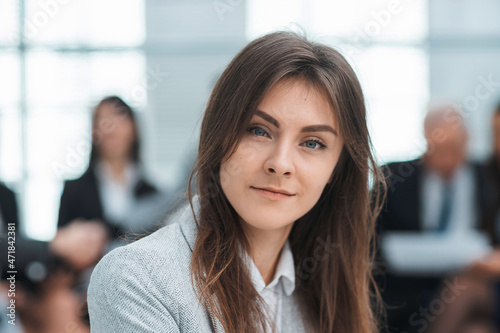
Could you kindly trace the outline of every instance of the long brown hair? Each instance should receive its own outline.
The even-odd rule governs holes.
[[[197,161],[188,181],[188,198],[194,213],[190,183],[196,172],[196,188],[200,203],[200,210],[196,222],[199,229],[191,263],[192,281],[199,289],[199,299],[222,323],[226,332],[264,332],[265,315],[261,309],[262,300],[254,288],[249,275],[237,253],[238,240],[248,245],[235,211],[222,191],[219,174],[221,162],[226,155],[234,152],[257,107],[267,92],[279,81],[286,78],[303,79],[322,91],[335,111],[344,145],[333,173],[333,181],[327,184],[316,205],[306,214],[294,223],[289,238],[296,266],[296,289],[294,293],[298,300],[310,332],[339,332],[370,333],[378,331],[378,320],[374,304],[380,304],[378,292],[371,273],[374,251],[374,226],[385,191],[382,173],[375,163],[366,121],[366,113],[362,89],[353,70],[341,54],[333,48],[310,41],[305,37],[292,32],[275,32],[255,40],[248,45],[232,60],[217,82],[210,97],[203,117]],[[376,194],[373,202],[371,192]]]

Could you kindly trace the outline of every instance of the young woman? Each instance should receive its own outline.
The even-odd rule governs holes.
[[[290,32],[278,32],[266,35],[250,43],[232,61],[216,83],[203,118],[196,168],[197,190],[194,196],[188,191],[189,205],[170,218],[167,226],[136,242],[111,252],[101,260],[92,274],[88,297],[92,332],[337,332],[365,333],[378,331],[375,301],[371,272],[374,220],[379,211],[383,180],[372,156],[362,91],[354,71],[337,51]]]

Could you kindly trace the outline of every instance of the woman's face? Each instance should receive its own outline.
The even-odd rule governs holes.
[[[133,123],[130,117],[126,114],[122,112],[117,107],[110,103],[105,103],[100,106],[96,113],[95,126],[93,133],[95,137],[95,143],[99,152],[100,157],[105,159],[124,158],[129,157],[130,149],[135,137],[135,133]]]
[[[297,219],[303,216],[317,203],[327,182],[331,181],[331,176],[339,158],[343,143],[333,109],[321,93],[301,80],[281,81],[272,88],[258,106],[258,110],[254,116],[235,153],[221,164],[220,174],[222,188],[229,201],[239,215],[244,227],[265,230],[289,230]],[[287,191],[291,195],[276,195],[271,192],[257,189],[266,187]]]

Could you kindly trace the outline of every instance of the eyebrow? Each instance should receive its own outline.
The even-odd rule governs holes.
[[[310,125],[312,126],[307,126],[303,128],[302,128],[301,132],[330,132],[337,136],[338,136],[338,134],[336,130],[330,126],[328,125]],[[255,115],[256,115],[267,121],[272,124],[276,127],[279,128],[280,126],[279,122],[274,118],[268,114],[260,110],[256,110]]]

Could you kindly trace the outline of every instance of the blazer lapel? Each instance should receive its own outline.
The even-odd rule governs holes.
[[[171,221],[175,222],[178,221],[183,235],[190,248],[191,252],[193,251],[198,231],[198,228],[194,219],[193,212],[188,201],[179,211],[176,216],[180,216],[178,218],[174,216]],[[195,195],[192,199],[193,203],[193,207],[197,217],[199,217],[199,208],[200,210],[199,196]]]
[[[192,252],[196,241],[198,230],[189,202],[187,202],[183,208],[181,208],[178,214],[179,218],[173,218],[172,221],[179,221],[182,233]],[[208,315],[211,323],[212,331],[215,333],[223,333],[225,332],[222,324],[218,318],[210,312],[209,308]],[[200,203],[198,193],[192,197],[194,211],[197,217],[199,216]],[[197,286],[195,283],[195,290],[197,295],[200,293]]]
[[[85,183],[87,188],[84,194],[86,200],[95,212],[95,216],[91,218],[96,218],[105,220],[104,211],[102,204],[102,200],[98,185],[98,182],[96,172],[94,169],[94,166],[89,167],[82,177],[82,179],[85,179]]]
[[[211,322],[212,331],[215,333],[224,333],[225,331],[222,324],[214,314],[213,316],[209,310],[208,313],[208,314],[210,318]]]

